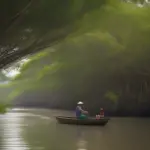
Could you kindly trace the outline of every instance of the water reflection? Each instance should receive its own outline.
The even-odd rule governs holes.
[[[87,150],[87,141],[86,141],[83,139],[79,139],[77,143],[77,150]]]
[[[149,128],[150,124],[150,119],[132,118],[113,118],[107,126],[103,127],[96,127],[80,126],[66,125],[58,124],[53,116],[55,116],[62,112],[51,111],[43,110],[25,110],[17,111],[13,110],[13,112],[8,113],[5,115],[0,115],[0,150],[29,150],[27,149],[34,150],[101,150],[99,149],[106,150],[142,150],[142,149],[146,150],[150,150],[149,139],[150,132]]]
[[[82,131],[81,136],[82,137],[77,138],[77,150],[87,150],[87,144],[88,144],[84,137],[83,133],[84,134]]]
[[[0,131],[1,129],[2,142],[0,146],[0,149],[5,150],[27,150],[29,149],[27,144],[22,137],[21,133],[22,131],[21,132],[21,127],[25,125],[23,121],[23,117],[22,119],[21,114],[20,115],[16,113],[8,113],[2,116],[0,116],[0,121],[1,123],[0,128],[1,126]]]

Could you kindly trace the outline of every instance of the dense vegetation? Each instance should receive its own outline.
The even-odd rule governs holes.
[[[85,13],[97,8],[98,8],[108,0],[92,0],[94,1],[89,0],[83,1],[85,0],[65,0],[65,2],[61,0],[14,0],[11,2],[8,0],[1,0],[0,5],[0,18],[1,22],[3,22],[0,26],[0,50],[1,54],[0,61],[0,68],[1,68],[15,60],[19,58],[29,54],[34,53],[59,41],[65,37],[71,32],[76,29],[76,25],[74,25],[74,21],[82,17]]]
[[[150,71],[149,67],[150,61],[150,42],[149,44],[150,36],[150,9],[147,3],[143,7],[139,7],[133,3],[125,3],[121,1],[106,1],[100,5],[92,5],[93,4],[97,4],[96,0],[90,5],[95,9],[93,9],[74,21],[71,26],[74,30],[67,32],[69,28],[62,28],[67,34],[65,39],[35,55],[30,57],[30,61],[23,66],[19,75],[14,79],[10,85],[3,87],[12,91],[7,99],[12,99],[22,93],[26,94],[32,91],[32,95],[35,91],[42,95],[42,93],[49,95],[46,99],[39,99],[39,101],[44,101],[45,105],[61,108],[73,108],[78,100],[84,101],[89,110],[95,112],[102,106],[109,112],[112,114],[123,115],[150,115]],[[42,46],[43,46],[46,37],[48,44],[51,38],[44,35]],[[44,26],[45,32],[49,31],[49,27]],[[54,22],[60,21],[64,21],[64,17],[63,19],[54,20]],[[63,8],[62,12],[65,13]],[[63,13],[62,16],[66,16]],[[37,101],[34,103],[38,103],[38,99]],[[22,99],[23,97],[18,98]]]

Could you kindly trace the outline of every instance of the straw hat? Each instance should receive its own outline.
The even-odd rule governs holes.
[[[76,104],[80,105],[84,104],[84,103],[80,101]]]

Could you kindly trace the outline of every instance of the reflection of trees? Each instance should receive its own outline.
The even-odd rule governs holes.
[[[30,147],[33,149],[43,148],[45,150],[51,149],[55,149],[55,147],[57,147],[61,146],[62,140],[66,137],[62,138],[60,134],[60,132],[56,130],[55,122],[51,121],[51,119],[49,120],[42,119],[38,117],[36,118],[32,117],[30,117],[24,122],[28,122],[28,126],[24,129],[23,134],[24,138],[28,141]],[[57,136],[58,134],[58,138]]]
[[[54,131],[53,129],[53,125],[51,126],[47,120],[43,120],[38,117],[39,118],[30,117],[29,115],[29,118],[26,118],[25,121],[26,122],[28,123],[28,127],[27,125],[23,132],[23,135],[26,140],[31,148],[32,149],[44,148],[45,150],[50,149],[53,144],[53,137],[55,129]]]
[[[55,120],[50,121],[42,120],[38,118],[37,120],[32,118],[30,121],[28,119],[28,127],[24,130],[23,135],[26,140],[33,149],[37,147],[43,147],[44,149],[45,150],[51,149],[62,150],[66,150],[75,149],[79,146],[80,147],[86,147],[86,143],[87,142],[83,141],[85,137],[83,134],[82,137],[78,134],[79,132],[81,133],[76,126],[72,126],[62,125],[56,123]]]

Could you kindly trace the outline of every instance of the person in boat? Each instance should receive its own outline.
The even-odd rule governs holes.
[[[100,108],[100,118],[104,118],[104,109],[102,108]]]
[[[80,101],[80,102],[77,103],[76,112],[76,117],[80,119],[86,119],[87,117],[88,112],[84,110],[83,111],[83,107],[84,103]]]

